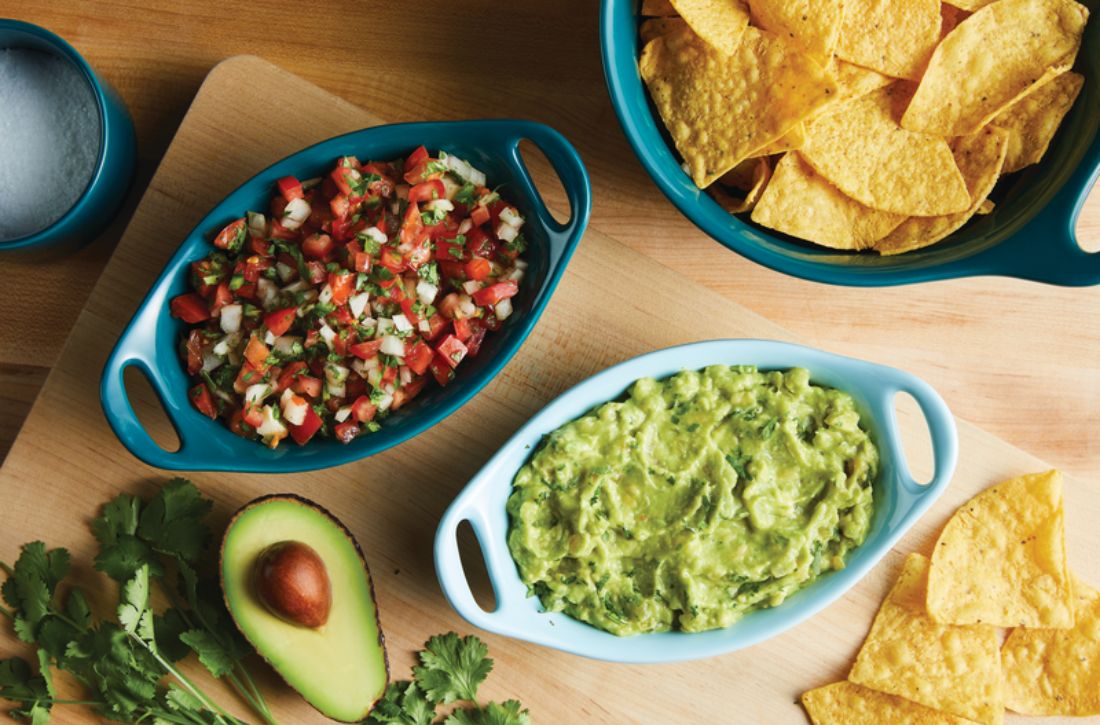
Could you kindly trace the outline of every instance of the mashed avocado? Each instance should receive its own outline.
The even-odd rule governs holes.
[[[699,372],[682,372],[664,381],[641,379],[633,385],[626,400],[606,404],[552,432],[517,475],[507,506],[511,521],[508,543],[523,579],[548,611],[559,611],[618,635],[671,630],[698,631],[728,626],[751,610],[775,606],[823,573],[844,567],[844,555],[864,541],[871,521],[878,455],[848,394],[810,384],[807,370],[758,372],[755,367],[712,366]]]

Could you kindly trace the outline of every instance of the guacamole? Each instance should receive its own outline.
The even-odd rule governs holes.
[[[506,508],[510,516],[509,547],[525,583],[547,611],[559,611],[618,635],[674,630],[693,632],[726,627],[751,610],[775,606],[823,573],[843,567],[846,554],[865,540],[871,522],[878,455],[849,394],[811,384],[807,370],[760,372],[753,366],[717,366],[679,373],[665,380],[636,380],[624,401],[608,403],[550,433],[517,476]]]

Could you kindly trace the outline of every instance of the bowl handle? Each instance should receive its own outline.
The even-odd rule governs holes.
[[[199,469],[216,462],[217,455],[201,443],[207,437],[189,433],[189,427],[180,424],[184,417],[192,412],[188,402],[180,403],[180,394],[173,395],[167,388],[165,381],[154,371],[179,362],[158,359],[156,343],[156,321],[147,314],[135,318],[124,332],[105,364],[100,386],[101,405],[109,424],[125,447],[138,458],[149,465],[168,470]],[[175,452],[166,451],[152,439],[141,423],[128,397],[123,376],[126,369],[132,366],[141,370],[152,386],[180,441],[180,448]],[[147,310],[159,310],[158,306],[147,306]]]
[[[919,507],[918,516],[932,503],[949,483],[956,467],[958,456],[958,439],[955,419],[941,396],[926,382],[908,373],[892,368],[878,368],[885,373],[880,378],[881,384],[872,402],[876,419],[883,422],[885,428],[884,442],[897,466],[899,479],[904,493],[901,500],[907,503],[912,516],[914,507]],[[934,460],[934,472],[930,483],[922,484],[913,479],[901,442],[895,406],[895,399],[898,392],[906,392],[915,399],[925,418],[931,438]]]
[[[1100,283],[1100,253],[1085,252],[1078,243],[1075,229],[1078,218],[1091,190],[1100,176],[1100,134],[1096,135],[1085,155],[1062,186],[1035,216],[1008,238],[963,265],[971,268],[967,274],[995,274],[1066,286],[1086,286]]]
[[[505,126],[506,132],[492,141],[501,149],[501,156],[518,172],[524,197],[534,200],[536,214],[549,233],[551,266],[558,265],[566,250],[573,248],[573,243],[586,227],[590,216],[592,195],[589,177],[578,152],[562,134],[547,125],[530,121],[515,121]],[[555,220],[546,207],[520,154],[519,145],[525,139],[530,140],[544,153],[562,182],[570,204],[571,218],[563,224]]]

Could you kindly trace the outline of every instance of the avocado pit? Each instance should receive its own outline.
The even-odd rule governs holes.
[[[255,564],[254,583],[257,597],[271,613],[290,623],[310,628],[319,628],[327,622],[332,604],[331,583],[324,563],[316,551],[308,545],[299,541],[282,541],[269,545],[259,556]]]

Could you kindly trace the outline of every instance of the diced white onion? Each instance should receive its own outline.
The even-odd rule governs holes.
[[[377,323],[375,333],[376,338],[384,336],[394,328],[394,324],[391,318],[383,317],[377,319]]]
[[[468,295],[463,294],[459,296],[458,312],[464,317],[471,317],[478,311],[476,306]]]
[[[431,325],[427,319],[421,319],[418,324],[418,331],[425,333],[431,333]]]
[[[319,294],[318,301],[323,304],[327,304],[331,302],[333,297],[333,291],[330,284],[325,284]]]
[[[301,425],[304,423],[308,409],[308,403],[288,389],[283,392],[281,403],[284,418],[290,423],[294,425]]]
[[[425,280],[419,280],[416,286],[416,294],[419,301],[425,305],[429,305],[433,303],[438,293],[438,287],[435,285]]]
[[[367,307],[370,299],[370,292],[361,292],[350,297],[348,301],[350,311],[356,319],[360,318]]]
[[[461,235],[466,233],[470,231],[473,227],[473,223],[471,219],[465,218],[459,225],[457,229],[456,233]]]
[[[505,280],[518,282],[522,281],[525,274],[525,270],[517,266],[510,271],[504,278]]]
[[[381,352],[385,354],[400,357],[404,357],[405,353],[405,343],[399,338],[392,335],[385,335],[382,339]]]
[[[502,216],[501,223],[497,225],[496,236],[501,240],[505,242],[511,242],[519,235],[519,227],[504,223]]]
[[[395,329],[399,332],[409,332],[413,330],[413,326],[404,314],[397,314],[392,318]]]
[[[272,345],[274,350],[281,355],[288,356],[293,354],[295,344],[301,342],[302,338],[298,336],[288,335],[284,335],[276,338]]]
[[[272,345],[276,342],[277,338],[269,329],[265,335],[265,344]]]
[[[392,392],[386,392],[381,395],[377,403],[378,411],[385,411],[389,409],[393,402],[393,397]]]
[[[499,218],[501,222],[518,228],[523,226],[525,220],[522,215],[520,215],[516,209],[510,206],[506,206],[500,211]]]
[[[297,230],[309,217],[311,213],[311,208],[309,203],[303,198],[297,198],[287,203],[283,215],[281,222],[282,226],[289,230]]]
[[[307,280],[300,279],[283,287],[283,292],[292,294],[296,294],[311,289],[310,285]],[[278,263],[279,265],[286,266],[281,263]]]
[[[414,374],[410,368],[402,364],[399,369],[399,378],[403,386],[412,382]]]
[[[326,383],[326,388],[330,396],[335,397],[343,397],[346,393],[346,389],[344,384],[334,384]]]
[[[355,358],[351,363],[351,369],[363,378],[367,378],[369,373],[379,369],[380,365],[380,360],[376,356],[366,360]]]
[[[495,316],[502,321],[508,318],[513,313],[513,306],[510,298],[506,298],[498,301],[494,307]]]
[[[230,304],[221,308],[220,313],[220,326],[223,331],[230,334],[238,332],[240,328],[243,312],[243,307],[239,304]]]
[[[280,421],[275,418],[272,406],[268,405],[263,407],[263,421],[256,431],[264,438],[272,437],[280,438],[285,436],[287,432],[286,428]]]
[[[472,294],[476,292],[482,288],[483,284],[482,282],[474,280],[468,280],[463,283],[463,287],[464,291],[468,294]]]
[[[245,391],[244,398],[246,403],[253,404],[259,403],[267,397],[271,391],[271,387],[265,383],[260,383],[249,386]]]
[[[224,362],[224,354],[220,355],[210,351],[203,353],[203,361],[202,370],[206,372],[210,372],[221,366]]]
[[[247,223],[248,229],[251,235],[263,239],[267,239],[267,222],[264,214],[249,211],[247,214]]]
[[[326,324],[322,324],[319,333],[327,345],[331,348],[337,333]]]
[[[281,281],[286,282],[292,278],[297,272],[296,268],[281,262],[276,262],[276,271]]]
[[[376,226],[371,226],[364,229],[362,233],[369,239],[380,244],[385,244],[388,240],[387,235]]]
[[[336,421],[341,423],[345,421],[350,417],[352,410],[352,405],[340,407],[335,413],[334,417]]]
[[[484,186],[486,182],[486,177],[484,173],[474,167],[466,161],[455,156],[447,156],[442,158],[448,169],[460,178],[476,186]]]
[[[432,211],[436,211],[449,212],[454,210],[454,204],[450,201],[446,199],[435,199],[425,203],[425,209]]]
[[[213,354],[220,356],[224,356],[228,354],[230,348],[228,340],[231,338],[227,337],[215,344],[212,350]]]
[[[456,182],[447,175],[444,175],[441,180],[444,187],[444,199],[453,200],[454,196],[461,190],[462,184]]]
[[[346,380],[349,374],[349,369],[344,366],[330,362],[325,365],[324,371],[326,380],[331,386],[342,385]]]
[[[276,301],[279,293],[279,288],[274,282],[264,277],[260,277],[257,282],[257,291],[260,298],[261,304],[265,309],[269,309]]]

